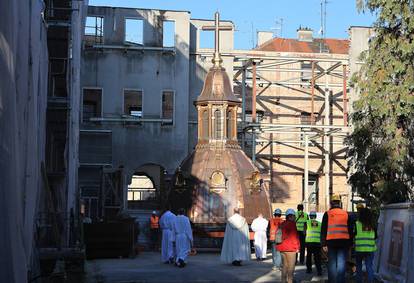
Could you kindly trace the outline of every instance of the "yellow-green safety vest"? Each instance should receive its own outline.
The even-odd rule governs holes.
[[[296,215],[296,225],[297,231],[304,231],[304,225],[307,221],[308,220],[308,216],[306,212],[301,212],[299,213],[297,210]],[[299,214],[303,214],[300,218],[299,215]]]
[[[375,238],[375,234],[374,230],[364,231],[363,230],[362,223],[359,221],[357,221],[356,224],[355,246],[355,251],[358,252],[375,252],[377,248]]]
[[[308,220],[306,223],[307,227],[306,228],[306,235],[305,242],[308,243],[321,243],[321,224],[319,221],[315,220]]]

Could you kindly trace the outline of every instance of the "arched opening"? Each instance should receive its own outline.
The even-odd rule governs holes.
[[[128,209],[132,210],[149,209],[156,210],[161,208],[166,186],[166,172],[163,167],[156,164],[147,164],[141,166],[136,169],[127,182],[127,188],[126,197]]]
[[[218,140],[222,139],[223,135],[223,127],[221,111],[220,109],[216,109],[214,113],[214,129],[215,135],[214,135],[216,140]]]
[[[128,188],[127,197],[128,203],[132,201],[143,201],[156,200],[156,189],[155,189],[153,181],[146,175],[141,173],[137,173],[132,176],[130,184],[129,183]]]

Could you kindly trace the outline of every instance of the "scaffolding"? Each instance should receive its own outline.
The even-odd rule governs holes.
[[[339,158],[344,159],[345,147],[342,142],[349,132],[350,128],[348,124],[348,88],[347,84],[348,74],[348,59],[346,55],[335,55],[323,53],[317,54],[292,55],[291,53],[280,53],[269,55],[264,54],[255,56],[254,51],[253,54],[236,54],[234,61],[240,63],[234,66],[234,81],[235,87],[240,89],[242,100],[241,124],[239,122],[239,132],[243,149],[249,151],[246,147],[247,142],[251,142],[251,158],[256,164],[261,151],[265,148],[274,144],[283,145],[303,149],[304,162],[303,167],[304,184],[302,201],[306,211],[309,211],[309,203],[310,195],[308,190],[309,178],[309,161],[310,145],[316,146],[323,154],[321,170],[324,176],[324,205],[327,210],[329,206],[330,196],[333,192],[331,179],[332,175],[332,161],[339,165]],[[306,95],[309,99],[308,111],[304,111],[299,123],[284,123],[271,118],[269,123],[257,118],[257,104],[265,110],[264,115],[277,116],[275,112],[257,101],[260,96],[266,97],[265,93],[271,91],[272,88],[278,88],[293,92]],[[276,96],[266,101],[287,109],[302,110],[296,105],[283,105]],[[278,138],[277,135],[290,135],[298,134],[301,139],[288,139]],[[251,119],[247,114],[246,105],[251,103]],[[340,122],[338,122],[338,116],[333,114],[334,110],[341,113]],[[257,143],[265,144],[258,153],[257,149]],[[316,110],[316,100],[323,104]],[[333,146],[343,146],[334,153]],[[343,172],[346,177],[346,166],[340,166]],[[251,93],[251,99],[246,95],[249,89]]]

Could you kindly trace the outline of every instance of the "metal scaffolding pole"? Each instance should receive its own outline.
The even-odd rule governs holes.
[[[257,122],[256,117],[256,98],[257,94],[256,79],[257,74],[256,69],[256,62],[253,62],[253,66],[252,75],[253,75],[252,80],[252,117],[252,122],[255,123]]]
[[[345,65],[343,65],[343,110],[344,126],[347,126],[348,124],[348,119],[347,100],[347,66]]]
[[[241,88],[242,94],[242,123],[243,127],[245,127],[246,119],[246,71],[247,73],[246,68],[243,68],[242,73],[242,90]],[[243,131],[242,133],[241,140],[243,152],[245,149],[245,131]]]
[[[330,189],[329,191],[330,186],[329,173],[329,164],[330,160],[329,151],[330,148],[328,139],[329,139],[328,129],[324,129],[324,159],[325,163],[324,165],[325,187],[325,207],[326,211],[329,207],[330,201]],[[324,125],[329,127],[330,123],[329,117],[330,111],[330,92],[328,88],[328,73],[326,73],[325,76],[325,110]]]
[[[305,143],[304,162],[304,196],[303,200],[304,208],[305,212],[309,212],[309,203],[308,205],[309,194],[308,190],[309,186],[308,187],[309,181],[309,137],[307,133],[305,133]]]

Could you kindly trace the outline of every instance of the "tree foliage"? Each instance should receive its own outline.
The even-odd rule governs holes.
[[[377,15],[377,19],[374,25],[374,35],[370,40],[369,49],[360,56],[365,63],[353,78],[353,82],[360,95],[354,106],[354,111],[351,117],[354,129],[347,141],[349,148],[350,182],[353,188],[374,207],[378,207],[382,204],[412,200],[413,196],[414,158],[414,134],[413,130],[414,124],[414,6],[413,0],[357,0],[357,5],[359,9],[371,11]]]

